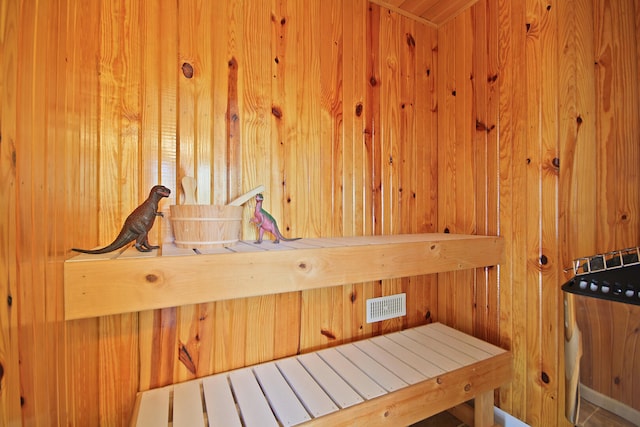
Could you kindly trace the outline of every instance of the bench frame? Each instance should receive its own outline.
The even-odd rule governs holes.
[[[316,419],[302,425],[305,426],[365,426],[369,427],[409,425],[460,405],[470,400],[474,400],[472,425],[468,419],[463,421],[476,427],[487,427],[494,426],[494,390],[509,382],[512,377],[512,353],[506,352],[474,364],[439,376],[382,396]],[[456,415],[462,416],[466,410],[457,410]]]
[[[312,419],[300,425],[305,426],[364,426],[368,427],[409,425],[444,411],[448,410],[468,425],[478,427],[487,427],[494,426],[494,390],[510,382],[513,374],[513,357],[511,352],[505,351],[475,338],[471,338],[482,345],[494,348],[489,356],[463,366],[443,372],[439,374],[382,395]],[[138,393],[131,425],[136,426],[143,394],[150,392],[162,392],[166,403],[174,386],[181,387],[180,385],[170,385],[165,387]],[[202,383],[207,377],[189,381],[204,397]],[[465,402],[475,401],[472,407]],[[233,374],[234,371],[215,375]],[[450,329],[461,335],[466,335]]]

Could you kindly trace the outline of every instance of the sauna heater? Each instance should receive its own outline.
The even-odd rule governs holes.
[[[565,372],[565,412],[568,420],[575,424],[578,418],[581,399],[612,412],[636,425],[640,425],[640,340],[640,246],[577,259],[573,263],[573,278],[562,286],[564,300]]]

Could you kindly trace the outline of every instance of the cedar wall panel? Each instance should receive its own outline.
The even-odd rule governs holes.
[[[500,391],[498,404],[535,427],[564,424],[561,284],[567,277],[562,271],[573,258],[640,243],[638,174],[640,129],[638,73],[640,5],[634,0],[503,1],[483,0],[437,29],[363,1],[146,1],[82,2],[75,0],[37,2],[5,0],[0,3],[0,183],[0,425],[126,425],[137,391],[438,319],[514,351],[515,381]],[[278,219],[285,234],[305,237],[439,231],[503,235],[506,239],[506,261],[498,268],[335,287],[311,291],[64,322],[62,268],[72,246],[89,247],[109,243],[131,211],[157,182],[172,187],[173,195],[162,206],[180,201],[179,181],[188,174],[197,178],[200,203],[223,203],[258,184],[265,184],[266,206]],[[364,323],[364,299],[398,291],[408,292],[408,317],[372,325]],[[161,241],[169,232],[166,222],[158,221],[150,239]],[[252,239],[256,232],[244,221],[244,238]],[[245,220],[251,216],[251,202],[244,211]]]
[[[111,242],[128,213],[147,196],[150,187],[159,182],[173,189],[172,197],[162,203],[163,210],[182,199],[178,184],[186,174],[197,178],[197,202],[222,204],[260,183],[265,185],[266,206],[278,220],[285,235],[309,237],[435,231],[437,206],[436,112],[436,30],[363,1],[205,1],[23,2],[8,0],[1,5],[1,195],[2,304],[0,310],[0,425],[127,425],[135,392],[426,322],[437,317],[435,278],[425,277],[333,287],[319,290],[64,322],[62,268],[72,246],[91,247]],[[409,313],[405,318],[376,325],[365,324],[365,298],[400,291],[408,292]],[[150,238],[160,242],[170,233],[166,222],[159,220]],[[255,239],[255,230],[245,220],[244,238]],[[249,202],[243,216],[249,220],[253,206]]]
[[[577,0],[556,2],[535,0],[517,1],[484,0],[439,28],[438,127],[438,225],[456,232],[496,228],[506,239],[506,262],[500,266],[497,279],[467,281],[453,289],[448,282],[458,273],[441,274],[438,283],[438,311],[440,320],[511,348],[515,356],[515,378],[511,385],[501,390],[499,401],[504,409],[535,426],[564,424],[562,321],[563,317],[560,285],[571,276],[562,272],[574,258],[640,244],[639,207],[640,125],[638,75],[640,4],[636,1]],[[602,341],[585,340],[585,357],[582,364],[583,380],[588,386],[637,408],[638,371],[634,363],[638,349],[638,311],[631,307],[611,314],[608,307],[595,303],[582,311],[589,314],[590,328],[607,331]],[[476,125],[473,139],[465,135],[470,125]],[[488,211],[469,206],[484,203]],[[495,208],[499,217],[487,220]],[[473,92],[471,104],[467,92],[470,85]]]

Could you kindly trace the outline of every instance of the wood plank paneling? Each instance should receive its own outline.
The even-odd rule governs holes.
[[[526,300],[520,290],[526,289],[526,261],[524,236],[526,227],[526,192],[523,185],[526,155],[524,151],[524,121],[523,117],[526,105],[518,101],[527,98],[521,78],[525,73],[525,63],[523,59],[525,32],[522,28],[526,25],[523,2],[510,2],[509,6],[502,7],[499,12],[499,25],[501,29],[498,40],[498,48],[500,52],[500,130],[500,234],[510,237],[506,246],[507,261],[502,267],[502,277],[512,285],[501,287],[500,303],[501,319],[501,341],[515,352],[515,375],[511,395],[506,399],[512,403],[510,413],[528,422],[526,389],[527,379]]]
[[[100,5],[96,3],[79,4],[75,2],[69,2],[60,17],[59,28],[67,28],[65,39],[65,58],[66,68],[59,71],[68,84],[63,99],[66,110],[64,115],[66,126],[59,126],[66,131],[63,135],[67,148],[62,186],[65,190],[65,202],[64,216],[58,219],[55,226],[65,238],[57,249],[64,255],[70,246],[91,247],[97,245],[98,225],[96,213],[98,204],[98,175],[94,172],[98,165],[99,139],[99,115],[100,95],[96,53],[101,48],[99,35],[101,18]],[[81,424],[98,424],[100,419],[99,366],[100,361],[98,340],[99,328],[98,318],[66,323],[64,335],[57,335],[56,340],[64,342],[66,356],[64,373],[67,383],[64,392],[68,402],[56,410],[61,421],[66,416],[70,422]],[[84,43],[77,43],[77,34],[83,34]],[[86,231],[76,238],[75,228]],[[60,205],[54,199],[53,204]]]
[[[152,242],[163,241],[172,238],[169,221],[169,205],[182,201],[182,195],[175,183],[178,182],[177,161],[178,118],[176,112],[176,102],[178,95],[178,78],[181,68],[176,66],[176,61],[178,46],[177,37],[171,37],[164,45],[154,42],[168,34],[176,34],[178,26],[176,3],[162,2],[159,6],[153,2],[145,2],[141,5],[143,24],[142,44],[147,47],[143,50],[142,99],[142,161],[144,173],[140,182],[141,191],[159,183],[172,188],[171,197],[161,207],[165,217],[160,221],[156,221],[155,233],[150,238]],[[139,357],[140,361],[139,382],[139,390],[145,390],[171,383],[173,379],[174,360],[177,356],[176,351],[175,309],[171,308],[166,310],[146,311],[139,313]]]
[[[315,4],[304,7],[305,13],[297,13],[301,26],[297,28],[302,49],[298,58],[303,76],[308,76],[308,80],[299,81],[300,88],[305,88],[299,94],[298,98],[317,102],[299,104],[297,113],[309,118],[306,123],[298,123],[296,143],[298,164],[296,180],[298,194],[308,193],[315,201],[307,212],[295,217],[295,224],[308,224],[308,228],[293,232],[296,236],[305,235],[313,237],[321,235],[324,230],[329,236],[335,233],[334,221],[339,222],[342,215],[334,210],[334,203],[339,210],[342,204],[340,192],[344,190],[344,185],[337,187],[333,184],[343,181],[341,168],[336,171],[336,166],[342,164],[344,139],[342,131],[342,109],[341,104],[343,83],[342,64],[337,55],[342,46],[343,28],[341,2],[329,1],[319,8]],[[343,342],[343,301],[347,303],[340,287],[301,292],[301,326],[300,349],[304,351]],[[326,28],[326,37],[320,37],[321,30]],[[318,55],[308,55],[312,51],[318,51]],[[318,110],[313,106],[318,103],[322,107]],[[310,168],[314,164],[320,168]],[[299,206],[299,201],[291,207]]]
[[[639,65],[637,56],[629,53],[638,51],[638,35],[640,31],[640,7],[636,1],[617,2],[597,1],[593,3],[594,29],[593,45],[595,72],[595,103],[598,114],[592,119],[595,123],[595,181],[592,189],[595,193],[595,209],[587,218],[595,224],[595,241],[576,249],[585,253],[595,247],[596,252],[605,252],[625,247],[638,245],[640,232],[637,212],[640,208],[638,198],[640,151],[638,142],[640,129],[638,125],[640,118],[638,104],[640,93],[638,82]],[[578,321],[587,324],[586,332],[592,335],[585,340],[584,351],[591,353],[581,364],[581,369],[587,373],[583,383],[591,389],[620,401],[636,410],[640,410],[639,401],[624,392],[626,387],[637,388],[640,383],[640,374],[626,363],[626,358],[635,351],[635,339],[627,340],[637,332],[638,312],[634,307],[612,308],[607,302],[599,301],[581,302],[583,310],[579,311]],[[588,182],[593,182],[593,175],[587,174]],[[588,140],[587,149],[592,150],[593,144]]]
[[[592,253],[601,244],[610,250],[618,245],[634,245],[639,232],[632,224],[629,232],[622,232],[630,218],[622,212],[630,210],[622,199],[637,201],[639,195],[635,189],[636,174],[627,170],[618,155],[637,163],[637,143],[620,141],[635,137],[639,121],[630,98],[637,99],[636,78],[626,92],[615,85],[628,80],[627,73],[636,73],[637,58],[618,54],[613,41],[623,38],[637,45],[637,24],[630,23],[637,14],[635,3],[585,2],[558,5],[535,1],[521,2],[480,2],[469,11],[476,14],[482,9],[498,11],[499,27],[496,44],[488,43],[487,55],[497,54],[500,107],[498,126],[500,152],[499,173],[499,233],[507,237],[507,262],[500,267],[499,284],[500,317],[499,328],[502,342],[514,350],[516,371],[513,387],[504,389],[500,397],[505,408],[533,425],[564,423],[563,406],[556,403],[562,394],[563,361],[558,341],[562,316],[558,287],[567,278],[560,273],[579,252]],[[440,60],[444,63],[459,32],[451,29],[464,14],[439,29]],[[439,310],[449,317],[455,305],[439,294]],[[447,196],[441,194],[438,209],[453,212],[455,204],[442,202]],[[447,166],[439,156],[440,188],[444,188],[443,173]],[[455,112],[438,117],[440,126],[455,118]],[[476,200],[481,200],[482,189],[479,185],[475,192]],[[620,170],[627,176],[625,185],[620,185]],[[448,90],[441,86],[441,104]],[[450,75],[457,71],[441,66]],[[628,46],[626,52],[636,51],[636,47]],[[481,82],[474,89],[482,92]],[[465,314],[457,312],[456,321]],[[479,37],[480,49],[485,46]],[[448,132],[440,129],[439,136]]]
[[[380,170],[380,210],[381,234],[391,234],[399,232],[401,224],[400,191],[400,170],[402,162],[400,151],[400,134],[406,134],[407,129],[403,126],[401,115],[402,100],[401,57],[402,53],[400,39],[392,36],[400,32],[404,18],[396,13],[389,13],[382,9],[380,16],[380,80],[386,84],[381,84],[379,112],[381,119],[377,134],[379,139],[380,155],[377,159]],[[382,295],[390,295],[402,292],[401,279],[381,280],[381,289]],[[382,332],[394,331],[401,327],[402,318],[396,318],[381,322]],[[406,140],[409,145],[411,140]]]
[[[109,189],[105,195],[101,194],[98,213],[99,229],[99,244],[108,243],[116,237],[127,215],[131,212],[131,206],[137,206],[149,189],[139,191],[137,167],[140,161],[139,139],[141,110],[140,100],[141,88],[139,82],[141,71],[141,56],[139,52],[141,29],[139,4],[104,3],[100,12],[102,19],[99,32],[99,103],[100,119],[98,132],[99,144],[99,156],[96,167],[92,172],[97,175],[99,189]],[[125,314],[99,318],[99,394],[104,397],[99,402],[101,424],[124,424],[133,408],[130,397],[138,388],[138,314]],[[105,19],[113,16],[122,16],[124,19]]]
[[[473,91],[472,107],[476,117],[473,139],[475,147],[474,158],[476,165],[476,229],[478,234],[497,234],[498,226],[497,216],[498,212],[498,178],[494,171],[498,170],[498,103],[499,99],[497,87],[498,57],[496,50],[489,47],[495,45],[497,38],[497,10],[482,4],[471,10],[472,38],[477,41],[473,53],[473,72],[471,76]],[[476,335],[492,342],[499,342],[499,317],[497,268],[477,270],[475,295],[476,313],[474,321],[474,330]],[[487,85],[483,84],[486,77]]]
[[[441,27],[438,36],[439,61],[438,66],[438,98],[439,102],[438,119],[438,231],[450,233],[475,233],[476,212],[475,198],[468,195],[474,194],[476,167],[473,148],[470,144],[476,123],[469,120],[472,115],[473,90],[470,78],[473,74],[472,66],[472,50],[462,48],[474,44],[470,13],[465,13],[453,19],[450,24]],[[469,333],[473,332],[475,285],[472,272],[443,273],[438,276],[438,293],[439,319],[446,323]],[[455,283],[461,285],[451,287]]]
[[[208,77],[211,73],[211,37],[205,27],[205,23],[210,22],[212,12],[211,3],[193,1],[178,4],[176,11],[177,29],[190,29],[190,31],[179,31],[176,35],[178,60],[175,66],[180,68],[177,78],[177,106],[177,175],[180,180],[187,175],[196,180],[196,202],[203,204],[215,203],[212,199],[212,152],[214,145],[212,139],[211,100],[212,80]],[[203,313],[211,308],[204,305],[189,305],[175,308],[175,341],[166,343],[171,346],[164,353],[178,353],[172,357],[173,362],[171,382],[179,382],[195,378],[199,360],[199,343],[197,339],[200,319],[207,323],[212,322],[212,317]],[[183,191],[178,182],[174,185],[176,194]],[[223,155],[226,154],[226,138],[222,144]],[[218,195],[218,199],[225,199],[226,191],[222,191],[222,196]]]
[[[640,350],[640,343],[635,332],[640,326],[640,309],[633,305],[616,303],[589,298],[577,298],[576,303],[576,313],[583,338],[584,354],[580,365],[581,373],[581,382],[590,389],[619,402],[638,411],[640,407],[640,399],[634,391],[637,387],[640,369],[634,358],[627,355],[637,355]]]
[[[339,177],[342,173],[343,185],[336,188],[334,213],[340,207],[339,213],[342,217],[342,228],[334,230],[336,235],[357,235],[370,234],[372,218],[365,213],[371,206],[371,188],[367,181],[369,170],[367,163],[367,139],[365,106],[365,98],[368,80],[365,74],[367,63],[367,4],[356,2],[342,2],[342,33],[340,49],[344,57],[353,58],[352,66],[346,67],[342,63],[342,99],[340,115],[343,124],[344,134],[341,147],[341,157],[336,160],[336,182],[339,182]],[[343,304],[342,327],[342,335],[346,341],[359,338],[371,336],[374,325],[365,323],[366,309],[366,300],[375,290],[376,284],[357,283],[343,287],[343,300],[348,303]]]
[[[17,269],[16,210],[17,202],[15,190],[18,178],[16,168],[16,143],[18,135],[17,124],[17,96],[18,69],[13,65],[18,59],[18,47],[19,7],[14,1],[3,5],[2,15],[0,15],[0,87],[0,198],[0,218],[0,275],[3,279],[1,284],[0,323],[1,327],[0,340],[0,424],[6,425],[21,418],[20,396],[19,339]]]
[[[513,350],[515,381],[499,393],[500,406],[533,425],[563,425],[560,287],[561,271],[574,258],[639,243],[640,86],[638,82],[640,8],[636,0],[569,0],[561,2],[480,0],[438,28],[368,1],[313,0],[241,1],[123,1],[104,3],[57,0],[46,2],[3,2],[0,11],[0,259],[0,323],[0,424],[57,425],[125,424],[136,391],[428,321],[441,320]],[[180,201],[179,180],[189,173],[198,179],[200,203],[220,203],[259,184],[265,185],[266,205],[287,235],[313,236],[386,234],[404,231],[499,233],[505,237],[507,258],[498,269],[378,282],[93,319],[63,322],[62,264],[72,246],[91,247],[113,240],[125,217],[157,182],[170,186],[174,193],[161,207]],[[363,321],[365,298],[406,290],[410,313],[405,320],[368,325]],[[170,239],[166,222],[157,221],[151,241]],[[429,4],[442,10],[453,4],[409,1],[406,8]],[[244,239],[253,239],[256,230],[244,221]],[[253,202],[248,203],[242,217],[250,219]]]
[[[414,125],[414,153],[415,165],[410,168],[415,180],[409,194],[404,193],[404,198],[410,198],[415,217],[409,226],[414,227],[416,232],[435,232],[437,225],[437,96],[436,92],[437,46],[437,34],[424,25],[414,25],[412,35],[415,44],[413,57],[415,80],[413,107],[416,119]],[[407,301],[407,322],[412,325],[437,317],[437,290],[435,274],[408,278],[405,282],[409,295],[416,295]],[[407,37],[406,42],[411,43],[411,38]],[[409,164],[413,163],[408,159],[404,159]]]
[[[578,0],[558,3],[558,20],[567,24],[558,26],[558,44],[565,47],[565,60],[559,62],[558,76],[559,80],[559,137],[560,193],[558,210],[560,239],[563,243],[560,247],[560,262],[562,266],[569,266],[574,258],[596,253],[597,215],[596,205],[597,155],[595,111],[588,106],[595,105],[595,91],[590,89],[595,86],[595,70],[592,66],[593,35],[593,3],[589,0]],[[560,387],[560,395],[565,397],[559,400],[566,403],[565,411],[570,414],[574,391]],[[569,326],[565,332],[565,340],[570,339],[574,333]],[[573,373],[569,371],[564,375],[570,385]],[[563,281],[570,278],[570,273],[562,276]],[[560,350],[562,360],[565,348],[561,345]],[[570,301],[567,307],[575,307]]]

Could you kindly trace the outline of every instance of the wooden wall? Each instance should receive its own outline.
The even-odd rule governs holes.
[[[640,243],[638,174],[640,129],[638,75],[640,5],[637,0],[482,1],[437,29],[362,1],[143,1],[83,2],[72,0],[40,2],[3,0],[0,5],[0,302],[0,360],[0,425],[126,425],[136,391],[431,321],[442,321],[515,351],[516,378],[500,392],[499,405],[534,426],[564,424],[560,286],[572,258]],[[91,247],[110,242],[123,220],[157,182],[174,189],[165,207],[179,199],[178,183],[185,174],[197,177],[199,202],[220,204],[258,184],[265,184],[265,205],[279,220],[286,235],[305,237],[440,231],[505,235],[508,257],[499,268],[372,283],[67,322],[63,320],[62,265],[72,246]],[[373,326],[364,323],[364,299],[401,290],[408,292],[408,317]],[[157,226],[151,240],[162,240],[164,231]],[[252,238],[255,231],[245,224],[244,237]]]
[[[484,0],[438,29],[438,126],[439,173],[438,228],[448,227],[455,232],[501,233],[506,239],[507,261],[500,266],[496,288],[470,282],[447,292],[449,282],[438,280],[438,318],[514,350],[516,375],[511,386],[500,390],[501,407],[534,426],[564,424],[564,383],[562,335],[563,308],[559,286],[571,276],[563,272],[575,258],[640,244],[640,93],[639,89],[640,3],[632,0],[506,1]],[[631,406],[638,404],[629,391],[640,386],[640,377],[633,363],[638,348],[638,310],[621,309],[616,318],[625,322],[625,326],[613,327],[603,308],[595,308],[603,322],[599,323],[592,314],[590,321],[611,334],[608,341],[585,340],[585,351],[596,351],[601,358],[585,358],[583,378],[588,385]]]
[[[449,284],[441,278],[438,283],[438,318],[514,350],[517,373],[511,386],[500,391],[500,406],[534,426],[564,424],[564,382],[562,336],[563,307],[559,288],[571,275],[563,272],[575,258],[640,244],[640,94],[639,90],[640,2],[631,0],[519,1],[508,2],[485,0],[438,28],[438,129],[439,171],[438,228],[447,227],[457,232],[501,233],[506,239],[507,260],[500,266],[496,287],[468,282],[449,291]],[[626,324],[613,328],[604,308],[593,308],[602,315],[591,315],[591,322],[610,334],[606,341],[585,340],[585,352],[596,351],[601,357],[585,358],[583,378],[588,385],[631,406],[638,404],[629,391],[640,386],[640,377],[633,361],[638,350],[638,310],[622,309],[615,317]]]

